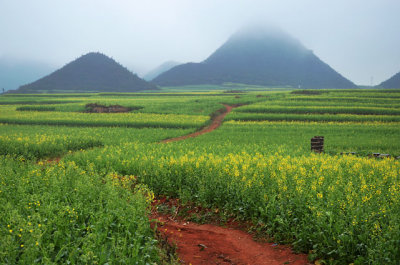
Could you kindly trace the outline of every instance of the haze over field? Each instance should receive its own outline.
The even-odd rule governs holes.
[[[198,1],[182,0],[156,1],[116,0],[61,1],[45,0],[30,1],[16,0],[0,0],[0,62],[5,57],[48,65],[58,68],[86,53],[93,51],[99,51],[108,55],[141,76],[166,61],[199,62],[211,54],[235,32],[243,26],[253,22],[277,25],[298,39],[326,63],[356,84],[365,85],[378,84],[400,71],[400,36],[399,32],[400,20],[400,0],[377,0],[329,1],[308,0],[292,1],[288,0],[278,1],[212,0]]]

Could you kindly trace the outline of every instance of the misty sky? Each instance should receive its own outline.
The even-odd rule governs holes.
[[[279,0],[273,1],[261,0],[86,0],[0,0],[0,58],[15,58],[21,60],[31,60],[59,67],[90,51],[99,51],[113,58],[133,71],[141,75],[162,63],[169,60],[184,62],[198,62],[204,60],[222,44],[237,30],[250,23],[260,22],[277,25],[298,39],[324,61],[344,76],[357,84],[371,85],[371,76],[374,85],[378,84],[400,71],[400,0]]]

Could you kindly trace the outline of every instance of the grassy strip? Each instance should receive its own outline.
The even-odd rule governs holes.
[[[381,95],[383,93],[395,93],[400,94],[400,89],[305,89],[303,90],[296,90],[292,91],[292,94],[304,94],[315,93],[317,94],[328,93],[352,94],[354,93],[359,94],[377,94]]]
[[[196,128],[201,126],[208,120],[208,116],[202,115],[158,114],[136,113],[79,113],[57,112],[52,112],[51,114],[43,112],[18,112],[8,107],[2,107],[0,110],[0,123],[15,124],[29,124],[52,125],[83,126],[92,126],[97,127],[101,126],[110,127],[121,127],[144,128],[148,127],[161,128]]]
[[[63,104],[73,103],[77,103],[81,102],[80,100],[72,101],[62,100],[64,101],[59,101],[41,100],[30,100],[20,101],[17,100],[13,101],[0,101],[0,105],[38,105]]]
[[[307,121],[330,122],[367,122],[375,121],[384,122],[400,122],[400,116],[396,115],[363,115],[341,114],[296,114],[288,113],[290,114],[282,113],[243,113],[233,112],[228,114],[225,120],[246,121]]]
[[[3,139],[7,138],[11,141],[18,142],[19,137],[26,146],[30,145],[53,144],[58,138],[62,145],[67,143],[67,141],[93,140],[98,141],[107,145],[118,145],[122,143],[130,142],[139,140],[143,143],[157,142],[167,138],[171,138],[187,134],[193,132],[193,129],[166,129],[144,128],[140,129],[119,127],[78,127],[56,126],[26,125],[16,125],[0,124],[0,135]]]
[[[195,128],[196,126],[192,124],[181,124],[157,123],[153,123],[147,122],[149,123],[141,122],[131,123],[119,122],[121,123],[115,122],[100,122],[78,121],[67,121],[57,120],[53,121],[49,120],[36,120],[32,121],[28,120],[19,120],[1,119],[0,117],[0,123],[15,125],[39,125],[60,126],[83,127],[114,127],[137,128],[154,128],[177,129],[186,129]]]
[[[335,107],[359,107],[370,108],[368,107],[377,108],[400,108],[400,101],[396,104],[377,103],[371,102],[358,104],[355,106],[355,104],[351,102],[344,102],[340,100],[323,101],[313,100],[315,101],[309,100],[299,100],[293,101],[295,100],[286,99],[288,100],[270,100],[263,103],[256,103],[251,106],[258,107],[262,107],[277,106],[284,107],[282,106],[295,107],[327,107],[331,106]]]
[[[56,109],[56,107],[46,106],[25,106],[21,107],[18,107],[17,106],[16,111],[55,111]]]
[[[223,96],[221,97],[236,95],[241,95],[242,93],[233,93],[228,94],[224,93],[177,93],[167,93],[163,92],[165,93],[99,93],[98,97],[99,96],[115,96],[120,97],[120,96],[124,97],[128,96],[135,97],[163,97],[167,96],[174,97],[179,97],[186,96],[190,97],[197,96],[195,97],[210,96],[214,97],[217,96]]]
[[[79,97],[90,97],[95,96],[98,94],[96,93],[69,93],[61,94],[53,93],[55,94],[49,93],[29,94],[16,94],[8,93],[0,96],[3,97],[19,97],[17,98],[26,97],[30,98],[35,97],[43,97],[60,98]]]
[[[400,103],[400,99],[398,98],[393,98],[389,97],[385,98],[379,98],[372,97],[368,98],[361,95],[357,97],[351,97],[337,96],[331,95],[333,96],[324,96],[326,97],[318,96],[291,96],[287,98],[287,100],[292,101],[315,101],[326,102],[337,101],[349,103],[365,103],[386,104],[398,104]]]
[[[37,159],[58,157],[63,154],[72,151],[86,149],[94,147],[103,146],[102,142],[93,137],[71,136],[57,136],[37,135],[33,137],[9,136],[0,136],[0,155],[6,155],[21,156],[27,159]]]
[[[277,113],[300,114],[343,114],[366,115],[400,115],[400,109],[386,108],[380,108],[368,106],[369,107],[361,107],[359,106],[355,107],[333,106],[326,107],[324,106],[282,106],[266,105],[262,106],[258,105],[251,105],[249,106],[244,106],[235,110],[235,112],[248,113]]]

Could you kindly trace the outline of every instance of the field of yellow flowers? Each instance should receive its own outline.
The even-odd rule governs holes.
[[[116,95],[80,95],[56,97],[0,97],[0,119],[5,123],[0,125],[1,166],[0,175],[1,229],[0,262],[12,264],[20,260],[30,263],[160,263],[160,254],[146,216],[152,194],[172,197],[218,210],[221,214],[252,222],[258,231],[276,242],[290,243],[295,250],[309,253],[309,259],[332,264],[399,264],[400,257],[400,162],[394,158],[400,155],[400,125],[398,115],[400,111],[400,92],[393,90],[341,90],[322,90],[318,91],[273,92],[221,93],[158,96],[134,95],[120,97]],[[205,125],[210,114],[222,106],[218,103],[247,104],[234,110],[219,129],[199,137],[161,145],[161,140],[186,134]],[[82,106],[92,101],[106,103],[143,107],[128,114],[95,115],[75,112]],[[316,135],[325,135],[325,154],[315,154],[310,152],[310,138]],[[18,106],[40,105],[41,100],[53,109],[45,111],[17,111]],[[57,165],[37,160],[62,155],[63,159]],[[374,152],[391,154],[391,158],[379,159],[367,157]],[[26,122],[33,125],[11,125]],[[340,154],[354,151],[355,155]],[[281,117],[277,122],[274,115]]]
[[[77,153],[70,157],[66,157],[66,161],[74,161],[81,166],[89,165],[100,170],[105,168],[120,174],[132,174],[138,177],[138,181],[147,184],[155,193],[180,198],[184,201],[195,202],[205,207],[216,208],[252,221],[277,241],[293,244],[297,251],[310,251],[314,257],[323,257],[334,260],[339,264],[364,261],[382,263],[385,255],[393,262],[398,259],[399,218],[400,182],[400,162],[393,159],[379,160],[353,156],[308,155],[292,156],[281,153],[268,154],[243,152],[228,153],[223,155],[203,152],[201,147],[197,148],[193,145],[181,146],[173,144],[161,147],[158,145],[144,146],[138,142],[116,147],[107,147],[98,152]]]

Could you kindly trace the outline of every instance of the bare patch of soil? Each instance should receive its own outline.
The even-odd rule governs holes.
[[[180,260],[184,264],[200,265],[201,264],[234,264],[271,265],[286,264],[303,265],[310,264],[307,259],[307,255],[293,253],[289,247],[272,243],[258,242],[254,241],[252,235],[241,230],[241,226],[234,222],[227,223],[225,227],[209,224],[202,225],[190,222],[176,217],[176,214],[163,214],[153,211],[152,218],[158,221],[157,231],[166,239],[168,243],[174,245]],[[166,203],[171,205],[171,201]]]
[[[128,112],[132,110],[132,108],[126,107],[119,105],[108,105],[110,106],[103,105],[96,103],[90,103],[85,105],[86,110],[84,111],[87,113],[124,113]]]
[[[54,157],[56,158],[52,158],[45,160],[43,161],[45,162],[42,161],[43,164],[58,164],[60,162],[61,158],[62,157]]]

